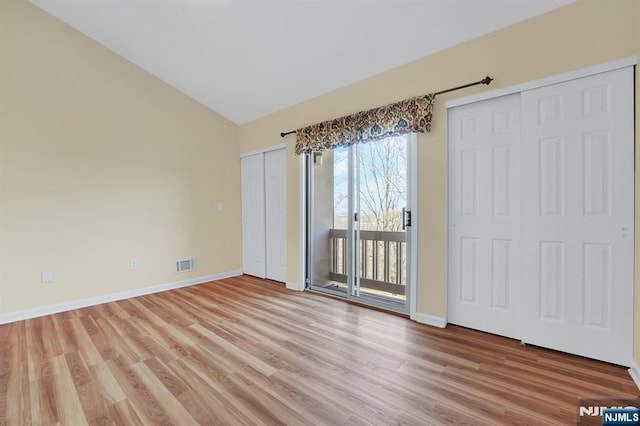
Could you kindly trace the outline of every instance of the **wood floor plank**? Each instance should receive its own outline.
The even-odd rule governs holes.
[[[3,388],[0,397],[8,400],[0,402],[0,407],[4,407],[5,412],[0,414],[0,419],[4,419],[5,424],[13,424],[17,425],[30,424],[32,420],[32,406],[30,397],[31,389],[29,381],[29,372],[26,357],[28,343],[26,337],[26,328],[24,323],[20,324],[10,324],[11,332],[8,337],[7,356],[7,361],[4,362],[4,372],[1,387]],[[15,399],[11,397],[15,395]]]
[[[171,363],[171,370],[186,383],[188,383],[192,393],[185,396],[189,397],[189,401],[186,405],[197,404],[204,409],[197,411],[198,419],[202,425],[208,423],[217,425],[236,424],[251,425],[252,423],[243,412],[233,405],[225,398],[224,393],[217,390],[213,387],[208,379],[182,360],[178,359]],[[202,416],[205,416],[203,421]]]
[[[58,422],[59,416],[53,377],[49,362],[44,363],[40,372],[40,376],[35,378],[30,377],[30,402],[32,410],[32,416],[34,424],[53,424]],[[13,403],[13,398],[12,400],[7,403]]]
[[[164,384],[150,369],[146,363],[143,362],[130,366],[130,370],[137,375],[141,383],[149,390],[149,395],[161,404],[163,410],[173,424],[190,425],[196,425],[197,423],[183,405],[172,395],[171,390],[166,387],[166,379]],[[179,382],[171,381],[174,386]]]
[[[112,372],[106,363],[100,363],[89,367],[92,380],[91,385],[96,388],[101,398],[107,407],[126,400],[126,396],[114,376]]]
[[[155,424],[168,425],[172,424],[171,420],[163,408],[162,402],[157,400],[145,384],[143,383],[136,370],[132,368],[135,364],[124,366],[118,364],[112,360],[107,362],[116,380],[130,402],[133,409],[143,422],[149,424]]]
[[[129,400],[124,400],[110,406],[109,407],[110,415],[116,425],[139,426],[144,426],[142,419],[138,415]]]
[[[89,425],[99,424],[100,425],[112,425],[116,424],[109,410],[109,406],[100,389],[97,385],[91,382],[89,382],[83,385],[76,386],[77,393],[86,418]]]
[[[0,326],[0,425],[56,424],[65,425],[159,425],[163,424],[242,425],[308,424],[319,425],[566,424],[575,424],[577,397],[595,395],[640,396],[625,368],[540,348],[520,345],[517,341],[454,326],[441,329],[420,325],[407,319],[308,292],[291,292],[272,282],[243,276]]]
[[[48,360],[51,366],[54,388],[54,398],[57,408],[60,423],[66,425],[88,425],[87,419],[71,375],[65,356],[57,356]]]

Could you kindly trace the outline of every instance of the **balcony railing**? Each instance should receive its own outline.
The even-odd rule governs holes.
[[[406,236],[405,232],[369,231],[360,230],[359,235],[359,250],[360,288],[364,290],[368,289],[380,291],[397,295],[406,295]],[[330,229],[330,236],[332,243],[332,252],[331,277],[332,281],[347,283],[347,261],[348,247],[347,230],[339,229]]]

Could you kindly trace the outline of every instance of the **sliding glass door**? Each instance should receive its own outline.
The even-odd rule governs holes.
[[[401,136],[309,155],[307,167],[308,185],[308,245],[307,252],[308,288],[340,296],[376,306],[401,312],[408,312],[408,301],[410,278],[410,252],[411,208],[410,203],[409,136]]]

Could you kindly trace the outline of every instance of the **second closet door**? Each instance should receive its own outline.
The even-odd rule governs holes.
[[[242,226],[243,248],[243,273],[265,279],[265,202],[264,179],[264,154],[256,154],[241,158],[242,196]]]
[[[522,96],[523,125],[522,156],[529,160],[522,162],[523,223],[521,285],[524,292],[522,341],[627,366],[632,357],[633,325],[633,231],[634,221],[633,68],[629,67],[524,92]]]
[[[284,282],[286,278],[286,149],[281,149],[264,153],[264,162],[265,178],[264,182],[265,192],[265,213],[266,235],[266,277],[272,280]]]

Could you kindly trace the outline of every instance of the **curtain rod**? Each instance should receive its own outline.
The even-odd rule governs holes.
[[[489,85],[494,79],[488,76],[483,79],[476,82],[471,83],[452,88],[433,93],[432,95],[435,96],[462,89],[481,84]],[[281,132],[280,135],[283,139],[287,135],[292,134],[296,132],[296,130],[285,132]]]

